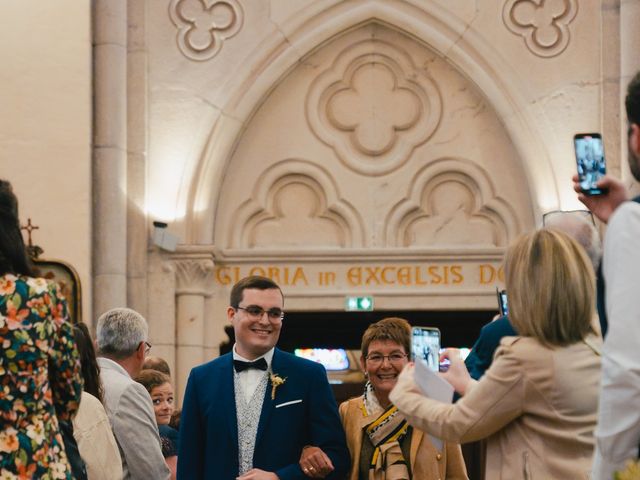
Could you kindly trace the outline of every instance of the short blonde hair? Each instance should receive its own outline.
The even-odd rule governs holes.
[[[559,231],[551,229],[542,229],[517,239],[507,252],[505,259],[506,286],[509,297],[509,318],[520,335],[534,337],[544,344],[563,346],[578,342],[594,331],[591,323],[594,316],[595,292],[595,276],[592,265],[583,248],[569,236]]]

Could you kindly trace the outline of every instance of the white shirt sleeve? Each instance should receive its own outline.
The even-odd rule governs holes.
[[[605,281],[605,299],[609,326],[603,349],[602,372],[595,455],[592,476],[596,480],[610,480],[616,470],[623,469],[626,461],[637,458],[640,441],[640,203],[626,202],[617,209],[611,218],[606,232],[603,270]]]

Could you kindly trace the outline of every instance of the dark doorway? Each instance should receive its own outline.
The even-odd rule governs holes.
[[[288,351],[303,347],[359,349],[362,335],[368,325],[386,317],[394,316],[405,318],[411,325],[436,327],[440,329],[443,347],[471,347],[477,337],[482,326],[490,321],[497,312],[493,311],[375,311],[371,312],[287,312],[279,343],[279,348]]]
[[[480,311],[384,311],[362,312],[287,312],[285,318],[278,346],[280,349],[291,352],[297,348],[334,348],[359,349],[362,335],[368,325],[386,317],[395,316],[407,319],[411,325],[438,327],[441,332],[443,347],[471,347],[475,341],[482,326],[490,321],[497,311],[478,310]],[[230,341],[221,344],[221,354],[229,352],[234,341],[233,329],[229,326],[225,328]]]

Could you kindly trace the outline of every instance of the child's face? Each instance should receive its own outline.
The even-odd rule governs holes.
[[[158,425],[167,425],[169,422],[174,411],[174,395],[172,385],[169,383],[165,383],[152,389],[150,395],[151,396],[155,413],[156,419]]]

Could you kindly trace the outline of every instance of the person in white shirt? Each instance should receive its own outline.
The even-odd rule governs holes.
[[[623,470],[627,461],[637,459],[640,440],[640,304],[638,293],[640,289],[640,243],[640,202],[628,200],[626,186],[618,180],[606,175],[598,182],[597,187],[608,189],[604,195],[587,196],[582,193],[574,175],[574,189],[579,193],[578,197],[599,219],[608,224],[604,243],[603,270],[605,282],[605,303],[609,327],[604,343],[602,363],[602,376],[594,461],[592,472],[592,480],[610,480],[616,471]],[[640,71],[629,83],[625,105],[629,124],[628,135],[628,160],[630,169],[635,179],[640,182]]]
[[[115,308],[104,313],[98,319],[96,337],[99,358],[100,376],[104,389],[104,405],[120,450],[124,474],[123,479],[148,480],[168,480],[171,474],[162,454],[160,440],[151,398],[147,390],[133,379],[141,370],[146,354],[151,346],[148,342],[148,327],[146,321],[139,313],[127,308]]]

